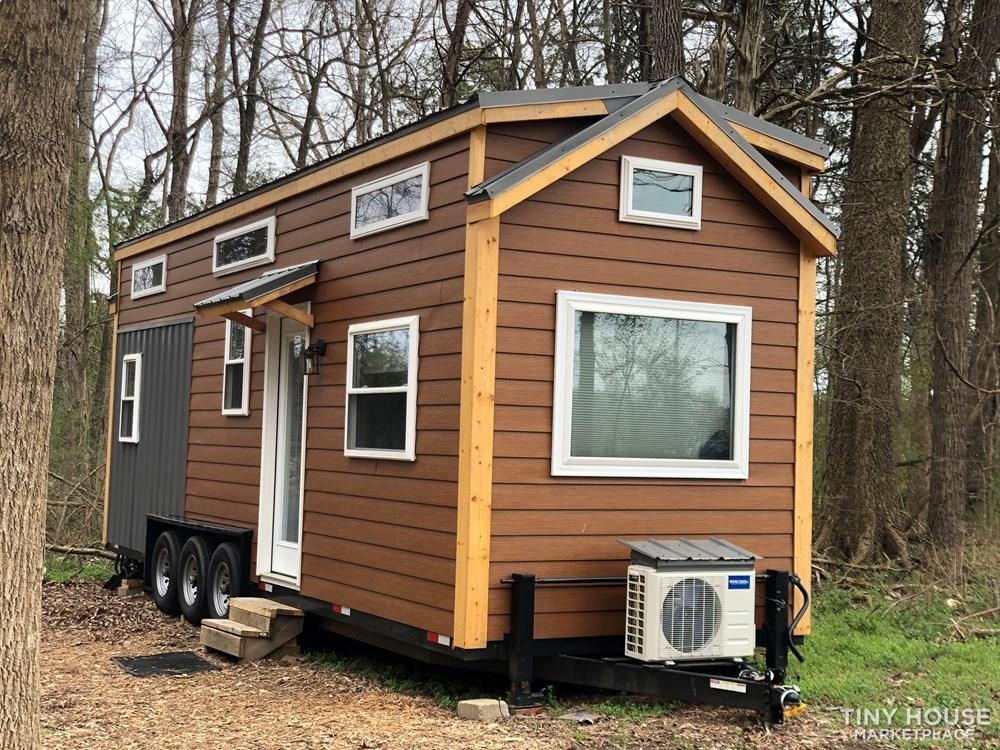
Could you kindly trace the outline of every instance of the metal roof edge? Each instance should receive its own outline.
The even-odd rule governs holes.
[[[539,104],[627,98],[635,98],[647,93],[653,88],[657,86],[659,82],[640,82],[615,84],[512,91],[482,92],[478,94],[480,106],[485,109],[500,107]]]
[[[718,113],[726,121],[744,126],[792,146],[824,158],[828,157],[832,150],[829,145],[745,112],[704,96],[693,91],[702,104]]]

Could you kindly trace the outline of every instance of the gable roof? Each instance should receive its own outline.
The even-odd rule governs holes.
[[[490,123],[570,117],[606,117],[617,114],[643,97],[662,87],[664,83],[629,83],[621,84],[521,91],[480,92],[465,102],[429,115],[411,124],[352,148],[192,215],[119,243],[114,252],[115,260],[122,260],[209,229],[215,229],[253,214],[265,212],[278,202],[360,171],[420,150],[428,146]],[[821,170],[829,149],[823,144],[750,115],[700,97],[688,85],[687,90],[712,110],[716,118],[727,123],[756,147],[777,155],[813,172]]]
[[[792,184],[771,162],[743,137],[723,115],[723,105],[709,105],[683,78],[676,77],[649,86],[645,92],[632,98],[599,120],[543,148],[469,190],[465,200],[480,207],[475,214],[479,218],[497,216],[583,164],[665,116],[671,115],[747,189],[818,255],[834,255],[839,229],[797,186]]]

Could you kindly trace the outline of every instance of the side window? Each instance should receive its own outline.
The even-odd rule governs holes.
[[[563,291],[558,293],[557,310],[552,463],[552,475],[740,479],[748,477],[751,309],[744,307]]]
[[[226,320],[225,337],[222,414],[246,416],[249,412],[250,360],[251,352],[251,329],[231,320]],[[242,310],[242,314],[252,317],[253,310]]]
[[[353,188],[351,198],[351,237],[356,238],[428,218],[429,179],[430,163],[424,163]]]
[[[345,452],[346,456],[408,460],[415,460],[416,405],[419,317],[404,318],[351,325],[348,332],[347,393],[345,436]]]
[[[214,238],[213,251],[213,273],[219,275],[245,268],[273,262],[275,255],[275,219],[273,216],[219,235]]]
[[[122,362],[118,438],[120,443],[139,443],[139,429],[142,357],[141,353],[124,355]]]
[[[137,299],[166,291],[166,271],[167,263],[165,254],[154,258],[136,263],[132,265],[131,288],[131,299]]]
[[[622,160],[619,221],[660,225],[680,228],[699,229],[701,225],[702,181],[702,166],[624,156]]]

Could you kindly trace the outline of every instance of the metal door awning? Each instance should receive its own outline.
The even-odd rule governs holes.
[[[264,322],[243,314],[243,310],[264,307],[297,321],[311,329],[315,323],[312,315],[285,302],[282,298],[293,292],[315,283],[318,276],[319,264],[317,260],[284,268],[271,270],[252,280],[242,283],[193,304],[199,315],[217,315],[234,321],[260,332],[267,330]]]

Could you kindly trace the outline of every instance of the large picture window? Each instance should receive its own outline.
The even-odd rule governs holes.
[[[700,229],[701,223],[702,184],[703,171],[701,166],[688,164],[624,156],[621,167],[620,206],[619,219],[628,222],[652,224],[689,229]]]
[[[142,356],[140,352],[126,355],[122,358],[118,442],[129,443],[139,443],[139,423],[140,409]]]
[[[227,318],[225,336],[222,414],[227,415],[236,415],[245,416],[249,414],[250,359],[251,351],[251,329]],[[243,315],[252,317],[253,310],[242,310]]]
[[[166,291],[166,256],[162,255],[157,257],[133,264],[131,280],[131,299],[137,299]]]
[[[214,238],[213,253],[213,273],[219,275],[245,268],[273,262],[275,255],[275,220],[273,216],[219,235]]]
[[[751,308],[559,291],[557,311],[552,470],[553,475],[730,478],[748,477]]]
[[[427,162],[353,188],[351,198],[351,237],[355,238],[428,218],[429,179],[430,163]]]
[[[419,317],[404,318],[351,325],[348,332],[347,393],[345,436],[345,456],[410,460],[415,460],[416,405]]]

